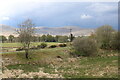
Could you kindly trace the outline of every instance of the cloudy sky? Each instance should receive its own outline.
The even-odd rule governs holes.
[[[118,2],[81,2],[50,2],[46,1],[46,2],[38,0],[37,1],[29,0],[24,1],[20,0],[0,0],[4,2],[0,2],[0,24],[5,24],[10,26],[17,27],[19,23],[20,23],[25,20],[29,18],[30,19],[32,19],[36,26],[56,27],[71,26],[77,26],[87,28],[96,28],[103,25],[107,24],[113,26],[116,30],[118,26]]]

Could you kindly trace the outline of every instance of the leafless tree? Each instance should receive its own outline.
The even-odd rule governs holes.
[[[16,30],[19,35],[19,41],[22,43],[25,50],[25,56],[27,60],[29,58],[28,53],[29,55],[29,50],[32,39],[32,37],[34,34],[35,29],[34,28],[34,23],[33,25],[32,20],[28,19],[27,20],[23,22],[20,24],[19,23],[19,28]]]

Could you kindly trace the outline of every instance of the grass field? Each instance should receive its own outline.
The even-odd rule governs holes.
[[[69,47],[59,47],[55,48],[48,48],[36,50],[32,50],[29,52],[31,59],[28,60],[26,59],[25,58],[24,52],[14,52],[3,54],[2,55],[4,63],[3,64],[3,77],[7,77],[7,76],[11,77],[22,78],[27,77],[36,78],[40,77],[45,78],[60,78],[58,77],[67,78],[117,78],[118,76],[118,60],[117,51],[114,51],[102,50],[99,52],[100,56],[92,57],[74,57],[69,54],[70,52]],[[47,43],[50,44],[57,44],[55,43]],[[40,43],[34,43],[34,45],[38,44]],[[10,74],[8,75],[6,76],[6,74]]]
[[[2,48],[2,52],[13,52],[14,53],[15,52],[17,48],[22,47],[24,46],[20,43],[0,43],[0,44]],[[36,47],[42,43],[43,42],[32,42],[30,45],[30,47],[34,47],[35,46]],[[56,42],[45,42],[49,48],[50,45],[58,45],[60,43]]]
[[[21,47],[23,45],[20,43],[0,43],[1,46],[4,47]],[[43,42],[32,42],[30,46],[36,46],[41,44]],[[49,45],[59,44],[57,42],[45,42]]]

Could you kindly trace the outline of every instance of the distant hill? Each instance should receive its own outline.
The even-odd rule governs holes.
[[[16,31],[15,33],[15,28],[7,25],[1,24],[0,25],[0,35],[9,36],[10,34],[16,36],[17,36]]]
[[[66,26],[62,27],[36,27],[36,31],[35,29],[36,33],[36,35],[50,34],[51,35],[67,35],[67,37],[70,33],[70,29],[72,29],[72,34],[75,36],[89,36],[93,31],[94,33],[94,29],[89,29],[81,28],[77,26]],[[0,32],[0,36],[1,35],[9,36],[11,34],[15,36],[17,36],[16,31],[15,33],[15,28],[7,25],[0,24],[0,31],[1,31],[3,32]]]
[[[39,35],[47,34],[56,35],[67,35],[67,37],[70,33],[70,29],[72,29],[72,34],[75,36],[89,36],[93,31],[94,33],[95,29],[88,29],[82,28],[75,26],[66,26],[62,27],[36,27],[36,33]]]

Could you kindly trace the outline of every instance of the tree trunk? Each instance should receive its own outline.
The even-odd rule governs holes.
[[[30,58],[28,56],[28,49],[26,49],[25,52],[26,59]]]

